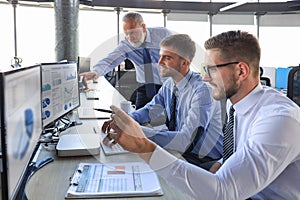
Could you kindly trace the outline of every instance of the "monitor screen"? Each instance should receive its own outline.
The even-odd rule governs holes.
[[[0,95],[1,102],[1,150],[2,156],[1,161],[1,177],[2,199],[14,199],[18,192],[23,181],[26,180],[25,173],[27,167],[35,150],[42,131],[41,108],[41,102],[40,104],[41,95],[40,80],[41,82],[40,65],[28,67],[6,72],[1,72],[1,97]]]
[[[82,57],[78,56],[78,69],[79,73],[89,72],[90,71],[90,67],[91,61],[90,57]]]
[[[76,108],[80,106],[80,101],[78,81],[77,63],[73,62],[66,62],[64,63],[49,63],[41,64],[42,82],[42,114],[43,126],[44,128],[51,125],[64,116]]]

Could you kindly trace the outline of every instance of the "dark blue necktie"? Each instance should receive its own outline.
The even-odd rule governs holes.
[[[170,109],[170,118],[168,123],[168,127],[169,131],[175,131],[176,127],[176,94],[178,90],[178,88],[174,85],[173,89],[171,102]]]
[[[155,88],[153,76],[152,63],[150,54],[148,49],[145,47],[143,50],[144,69],[145,77],[145,82],[146,94],[148,98],[152,98],[156,93],[156,89]]]
[[[225,127],[224,133],[223,146],[223,152],[224,150],[223,159],[223,163],[233,154],[234,144],[233,130],[234,126],[234,109],[232,105],[229,112],[229,119]]]

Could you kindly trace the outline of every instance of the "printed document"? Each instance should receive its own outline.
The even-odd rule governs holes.
[[[138,196],[159,196],[163,194],[159,181],[156,174],[149,166],[149,165],[143,162],[128,162],[124,163],[80,163],[77,167],[75,172],[71,180],[70,186],[66,194],[66,198],[95,198],[99,197]]]

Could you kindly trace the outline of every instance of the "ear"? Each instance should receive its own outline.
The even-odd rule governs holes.
[[[146,32],[146,24],[144,23],[142,24],[143,32]]]
[[[239,68],[239,72],[238,77],[239,75],[240,80],[245,80],[250,74],[250,68],[248,64],[244,62],[239,62],[241,63],[238,63],[237,67]]]
[[[187,67],[190,65],[190,61],[186,59],[183,59],[182,64],[182,66]]]

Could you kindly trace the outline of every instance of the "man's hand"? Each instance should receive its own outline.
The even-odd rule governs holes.
[[[222,165],[221,163],[217,162],[213,164],[209,170],[211,172],[215,174],[219,169]]]
[[[98,79],[98,73],[95,71],[90,71],[92,72],[88,72],[80,73],[79,76],[83,76],[85,80],[93,80],[94,81]]]
[[[156,144],[149,140],[144,134],[139,124],[127,114],[123,111],[115,106],[110,106],[114,114],[112,114],[112,120],[106,121],[102,127],[102,131],[108,134],[105,142],[113,140],[121,145],[125,149],[131,152],[138,153],[145,161],[149,161],[152,154],[156,147]]]

